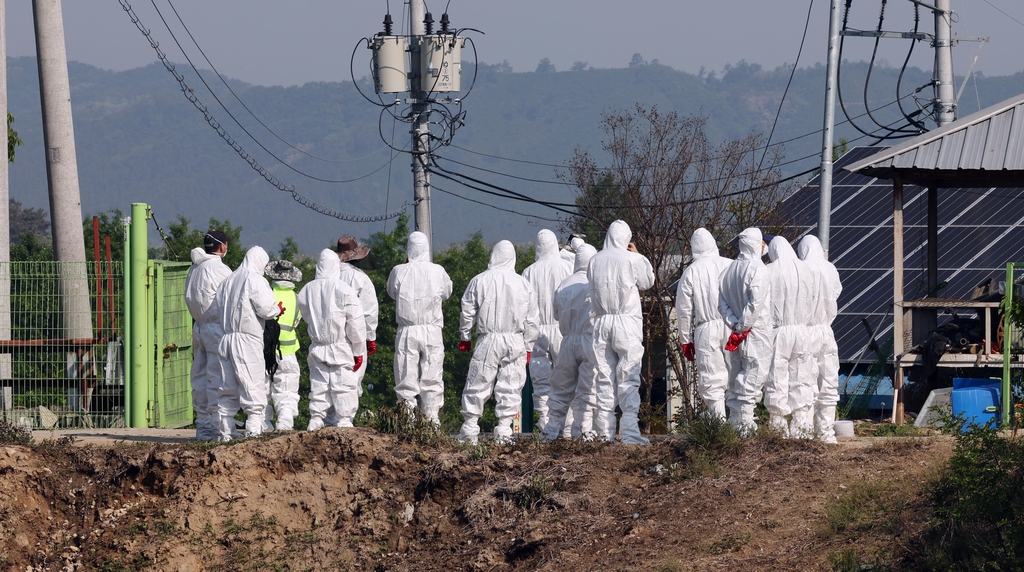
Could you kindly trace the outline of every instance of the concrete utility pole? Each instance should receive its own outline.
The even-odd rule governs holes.
[[[69,81],[61,4],[61,0],[33,0],[33,9],[43,121],[43,130],[48,180],[51,223],[55,260],[72,264],[60,264],[60,291],[64,338],[92,339],[91,314],[80,196]]]
[[[432,261],[432,231],[429,180],[429,174],[426,169],[430,149],[427,98],[428,94],[423,91],[423,71],[421,67],[421,37],[427,32],[424,20],[426,12],[424,0],[410,0],[410,59],[411,81],[410,90],[413,101],[411,109],[413,119],[412,140],[412,169],[414,181],[415,230],[423,232],[428,238],[429,256]]]
[[[935,120],[940,127],[956,120],[957,108],[954,93],[955,88],[952,61],[952,41],[950,0],[936,0],[934,14],[935,35],[933,43],[935,50],[935,85],[934,92]]]
[[[3,131],[4,155],[0,162],[0,339],[7,340],[11,339],[10,256],[9,193],[9,166],[7,152],[7,118],[8,114],[7,95],[6,40],[6,25],[5,0],[0,0],[0,116],[4,127]],[[11,353],[2,353],[0,357],[0,385],[12,378]],[[8,407],[5,390],[3,407],[6,411]]]
[[[829,249],[832,179],[833,175],[833,165],[832,161],[838,62],[838,46],[840,38],[840,25],[839,0],[831,0],[830,11],[828,48],[827,57],[825,106],[822,149],[819,179],[819,197],[818,236],[827,257]]]

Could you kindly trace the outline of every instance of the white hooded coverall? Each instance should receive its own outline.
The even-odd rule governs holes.
[[[596,407],[594,393],[593,319],[587,270],[590,260],[597,250],[589,245],[581,245],[577,251],[575,261],[575,272],[561,282],[554,295],[553,302],[553,311],[563,337],[557,360],[552,371],[549,398],[549,420],[543,431],[544,440],[554,440],[564,433],[563,429],[569,410],[573,409],[572,438],[578,439],[584,436],[583,431],[591,432],[592,415],[587,415]]]
[[[810,379],[809,329],[807,323],[813,311],[819,283],[815,276],[797,256],[787,239],[777,235],[768,246],[769,256],[772,261],[767,267],[770,286],[770,301],[773,345],[774,351],[770,372],[765,387],[765,405],[769,413],[771,427],[793,437],[802,438],[811,437],[813,418],[814,385]],[[785,416],[792,413],[792,420],[788,428]]]
[[[739,362],[735,376],[731,379],[727,401],[730,423],[744,434],[752,434],[756,429],[754,411],[769,372],[773,353],[771,341],[770,287],[766,268],[761,259],[764,248],[761,230],[749,227],[739,234],[739,255],[722,274],[720,309],[722,316],[731,332],[741,334],[749,331],[747,338],[738,346]]]
[[[835,409],[839,399],[838,388],[839,369],[838,348],[832,327],[832,323],[838,312],[838,299],[842,291],[842,286],[837,269],[826,257],[818,238],[812,235],[806,235],[798,245],[798,254],[810,269],[820,274],[821,290],[810,321],[812,334],[811,353],[811,377],[818,393],[815,402],[815,436],[826,442],[835,443],[834,425],[836,414]]]
[[[682,273],[676,293],[676,313],[680,345],[693,343],[698,377],[698,390],[709,412],[725,420],[726,414],[725,404],[729,381],[736,367],[736,354],[724,350],[731,332],[724,321],[719,307],[721,276],[732,260],[720,256],[715,238],[705,228],[698,228],[692,235],[690,241],[692,261]]]
[[[214,303],[219,312],[223,333],[218,349],[223,375],[223,382],[219,392],[217,407],[219,418],[221,440],[231,440],[234,423],[233,417],[240,407],[247,415],[245,427],[247,436],[262,434],[265,411],[268,401],[263,348],[264,320],[276,318],[280,313],[275,297],[269,284],[262,274],[270,258],[262,247],[254,246],[247,252],[241,265],[220,285]]]
[[[340,262],[339,273],[340,279],[351,287],[355,292],[364,311],[364,321],[366,329],[365,341],[375,341],[379,314],[378,300],[375,288],[370,278],[360,269],[348,262]],[[364,364],[357,373],[359,383],[358,388],[360,397],[362,393],[362,381],[367,371],[368,365],[367,349],[365,345],[358,355],[362,355]],[[329,416],[329,420],[333,420],[333,416]]]
[[[626,250],[633,236],[627,223],[618,219],[609,226],[602,250],[594,255],[589,265],[588,274],[594,318],[595,393],[597,410],[595,423],[599,438],[613,440],[615,431],[615,419],[614,408],[617,403],[622,412],[619,429],[620,439],[627,444],[648,444],[648,440],[641,435],[638,424],[640,401],[639,393],[641,361],[644,353],[642,308],[639,291],[651,288],[655,280],[651,263],[645,256]]]
[[[443,321],[442,304],[452,294],[452,282],[444,268],[429,261],[429,244],[425,233],[417,231],[410,234],[407,244],[408,262],[394,267],[388,278],[387,293],[396,303],[397,329],[394,354],[395,391],[399,400],[411,410],[415,408],[419,396],[421,413],[435,423],[439,423],[439,412],[444,402],[443,368],[444,350],[442,335]]]
[[[231,273],[230,268],[225,265],[219,255],[206,253],[202,246],[191,250],[192,267],[188,271],[185,284],[185,302],[194,322],[192,331],[193,359],[191,370],[191,381],[193,405],[196,415],[197,440],[215,440],[219,433],[219,422],[216,412],[217,398],[222,380],[222,375],[218,353],[218,346],[223,332],[215,310],[211,310],[218,287]]]
[[[323,428],[329,410],[333,410],[339,419],[332,424],[341,427],[350,427],[358,409],[359,387],[359,373],[353,370],[356,355],[365,354],[366,332],[363,309],[355,292],[349,285],[339,279],[340,262],[336,252],[325,248],[320,254],[316,269],[316,278],[304,286],[297,296],[299,309],[308,326],[310,341],[307,360],[310,374],[310,417],[309,430]],[[360,370],[367,366],[364,360]]]
[[[519,412],[526,375],[526,353],[535,345],[538,335],[538,315],[535,298],[529,283],[515,272],[516,252],[511,242],[502,240],[494,246],[487,270],[471,280],[462,298],[460,324],[460,340],[470,342],[474,323],[476,324],[477,338],[462,397],[462,413],[464,420],[460,433],[460,440],[476,443],[480,430],[477,423],[493,390],[496,399],[495,412],[498,422],[494,429],[494,439],[504,441],[512,436],[512,420]]]
[[[530,283],[535,297],[539,318],[537,342],[533,348],[529,366],[533,393],[532,397],[534,410],[538,415],[537,433],[543,432],[548,420],[548,398],[553,365],[557,360],[562,338],[557,320],[554,315],[552,303],[555,290],[573,271],[573,265],[567,262],[559,255],[557,238],[553,232],[546,229],[538,231],[536,249],[536,261],[523,271],[522,277]]]

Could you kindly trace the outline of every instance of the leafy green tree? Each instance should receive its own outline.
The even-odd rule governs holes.
[[[40,208],[26,208],[17,200],[9,199],[9,217],[10,239],[12,243],[18,242],[23,234],[32,233],[40,237],[49,236],[51,227],[46,211]]]
[[[14,119],[13,115],[8,110],[7,114],[8,150],[8,158],[9,162],[13,162],[15,158],[15,148],[23,145],[23,141],[19,137],[17,131],[14,130],[12,126]]]

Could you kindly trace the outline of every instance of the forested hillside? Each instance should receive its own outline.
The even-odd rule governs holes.
[[[259,243],[275,250],[287,236],[294,236],[302,251],[313,252],[345,233],[363,237],[385,229],[384,223],[358,224],[341,222],[308,210],[266,182],[224,142],[182,94],[175,79],[159,64],[123,72],[112,72],[72,62],[70,72],[84,214],[127,208],[132,201],[148,202],[165,224],[181,214],[200,227],[211,217],[241,226],[246,244]],[[465,100],[466,123],[455,135],[454,146],[441,149],[437,155],[496,173],[448,162],[445,167],[533,196],[571,202],[571,191],[565,186],[511,178],[501,174],[558,182],[554,166],[499,160],[470,152],[553,165],[566,164],[576,148],[601,149],[601,113],[641,105],[708,116],[708,134],[716,141],[769,131],[791,69],[765,70],[742,61],[717,73],[694,75],[651,63],[616,69],[515,73],[506,65],[482,65],[473,93]],[[402,147],[408,139],[407,128],[369,103],[346,81],[287,87],[260,87],[232,81],[233,89],[256,115],[280,137],[309,155],[288,147],[256,122],[211,74],[206,78],[230,111],[268,149],[293,167],[285,167],[246,136],[189,70],[179,69],[222,126],[278,178],[323,205],[347,212],[371,214],[391,210],[412,199],[409,155],[395,153],[389,178],[390,151],[381,135]],[[35,60],[31,58],[9,59],[9,99],[17,130],[25,143],[11,167],[11,196],[28,208],[48,208]],[[439,246],[462,240],[481,229],[486,240],[531,240],[539,227],[537,221],[459,199],[438,190],[433,193],[435,240]],[[820,129],[823,100],[823,66],[797,70],[772,141],[785,141]],[[1003,77],[977,77],[964,92],[961,116],[1024,91],[1024,73]],[[524,213],[556,216],[544,208],[495,198],[435,177],[436,188]],[[819,133],[786,144],[788,175],[814,167]],[[863,113],[862,91],[867,64],[848,63],[843,69],[844,96],[852,116]],[[869,99],[873,108],[894,101],[898,69],[875,67]],[[903,79],[903,94],[930,82],[929,72],[910,68]],[[899,117],[894,105],[875,114],[883,124]],[[366,177],[348,184],[313,181],[297,171],[324,179],[345,180]],[[843,125],[838,134],[852,141],[860,135]],[[906,109],[916,109],[912,98],[905,98]],[[339,61],[338,78],[348,72]]]

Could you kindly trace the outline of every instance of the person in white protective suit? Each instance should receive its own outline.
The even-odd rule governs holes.
[[[340,261],[336,253],[327,248],[320,252],[316,269],[316,278],[304,286],[297,296],[298,307],[307,324],[310,343],[307,360],[310,374],[310,420],[307,430],[312,431],[323,428],[329,411],[333,411],[338,418],[331,424],[338,427],[352,427],[354,417],[358,409],[359,389],[359,371],[362,367],[366,341],[366,329],[363,309],[354,290],[339,278]]]
[[[797,256],[789,242],[783,236],[776,236],[769,241],[768,250],[771,263],[767,265],[770,293],[773,353],[770,371],[765,387],[765,405],[769,413],[769,423],[771,427],[785,435],[797,438],[809,438],[813,430],[814,383],[809,379],[810,365],[808,319],[812,313],[819,282],[816,277]],[[792,418],[788,427],[785,416],[790,414]]]
[[[439,424],[439,412],[444,402],[443,368],[444,350],[442,335],[443,321],[442,304],[452,294],[452,281],[442,266],[430,262],[428,237],[423,233],[415,230],[408,238],[407,247],[408,262],[394,266],[387,281],[387,293],[396,303],[397,328],[394,361],[395,389],[398,398],[410,411],[416,408],[419,396],[420,412],[434,423]]]
[[[539,317],[539,333],[536,344],[532,349],[529,367],[533,393],[532,397],[534,409],[538,416],[536,431],[541,434],[548,421],[548,400],[552,367],[557,360],[562,338],[558,322],[554,315],[552,304],[555,290],[573,271],[573,265],[563,260],[559,254],[557,238],[553,232],[543,228],[537,233],[536,254],[536,261],[523,271],[522,277],[529,282],[534,294]]]
[[[211,310],[218,287],[231,273],[230,268],[223,263],[222,259],[228,248],[228,236],[220,230],[212,230],[204,236],[204,246],[191,250],[192,267],[188,271],[185,284],[185,302],[194,322],[192,331],[193,355],[191,370],[191,380],[193,407],[196,413],[196,438],[205,441],[216,439],[219,433],[219,423],[216,411],[217,397],[222,378],[217,348],[223,333],[215,310]]]
[[[812,342],[810,346],[811,358],[811,378],[817,393],[814,409],[814,431],[816,437],[827,443],[836,443],[834,428],[836,413],[836,405],[839,399],[838,388],[839,369],[838,348],[832,327],[832,323],[838,312],[838,299],[842,289],[839,273],[834,265],[828,261],[818,238],[812,235],[806,235],[798,245],[798,255],[811,270],[818,273],[821,287],[810,321]]]
[[[578,250],[585,242],[581,237],[586,235],[573,235],[568,244],[559,251],[559,254],[561,258],[570,264],[570,266],[575,265],[575,255]]]
[[[302,272],[289,261],[277,260],[269,263],[265,269],[265,275],[272,280],[271,286],[277,301],[283,305],[285,311],[278,319],[280,327],[278,366],[273,376],[267,375],[267,382],[272,404],[268,404],[264,424],[264,431],[274,431],[273,417],[276,409],[276,429],[282,431],[294,430],[294,419],[298,414],[300,371],[297,356],[299,345],[296,329],[301,318],[296,301],[295,282],[302,282]]]
[[[341,263],[339,273],[339,278],[353,288],[364,311],[364,321],[366,328],[366,346],[361,354],[366,366],[358,370],[358,385],[359,395],[362,396],[362,382],[368,368],[368,356],[376,353],[376,332],[379,314],[377,294],[372,282],[362,269],[356,267],[353,263],[367,257],[370,251],[369,247],[361,247],[352,235],[345,235],[337,241],[337,254]],[[336,417],[333,413],[328,416],[328,424],[336,423]]]
[[[538,314],[535,298],[529,283],[515,272],[516,252],[511,242],[502,239],[493,247],[488,269],[471,280],[462,298],[461,306],[459,351],[473,351],[462,398],[462,414],[464,421],[460,431],[460,441],[476,444],[480,430],[478,423],[486,402],[493,391],[496,400],[495,411],[498,421],[494,429],[494,440],[502,442],[512,437],[512,420],[519,412],[530,354],[538,336]],[[476,325],[477,339],[475,351],[471,339],[474,322]]]
[[[587,275],[590,286],[594,320],[593,348],[595,361],[596,428],[600,439],[614,440],[615,428],[614,408],[617,403],[622,413],[619,425],[620,438],[624,444],[648,444],[649,440],[641,435],[638,424],[640,401],[639,393],[641,361],[644,353],[642,308],[639,291],[651,288],[655,280],[652,266],[649,260],[637,252],[631,242],[632,233],[627,223],[618,219],[610,225],[605,238],[603,249],[591,258]]]
[[[581,245],[576,252],[574,272],[560,284],[553,297],[553,311],[563,337],[559,354],[551,375],[548,423],[543,432],[543,438],[549,442],[564,434],[563,425],[572,424],[571,436],[575,439],[594,438],[592,431],[593,411],[596,407],[594,392],[593,319],[587,268],[597,249],[589,245]],[[573,414],[572,421],[567,421],[567,415],[571,410]]]
[[[736,355],[724,349],[731,332],[724,321],[719,307],[721,275],[731,263],[730,259],[720,256],[717,244],[710,232],[703,228],[698,228],[692,235],[690,241],[692,261],[683,272],[679,281],[676,294],[676,311],[679,340],[684,358],[696,364],[698,376],[697,384],[699,393],[705,404],[709,413],[722,419],[726,418],[726,397],[730,378],[736,367]]]
[[[265,371],[263,332],[265,320],[278,317],[286,310],[276,299],[268,282],[262,275],[270,257],[262,247],[254,246],[248,250],[242,263],[219,287],[214,303],[218,310],[223,332],[218,351],[223,374],[223,380],[218,396],[217,408],[219,419],[220,440],[227,441],[231,440],[235,414],[240,407],[246,414],[245,430],[247,437],[262,434],[266,407],[268,401]]]
[[[760,397],[770,369],[772,354],[771,336],[770,289],[766,268],[761,259],[765,250],[762,233],[758,228],[748,228],[739,234],[739,255],[722,274],[719,309],[731,333],[726,346],[727,350],[738,352],[738,363],[735,375],[731,378],[726,403],[729,413],[729,422],[742,433],[748,436],[757,430],[754,414],[756,402]]]

